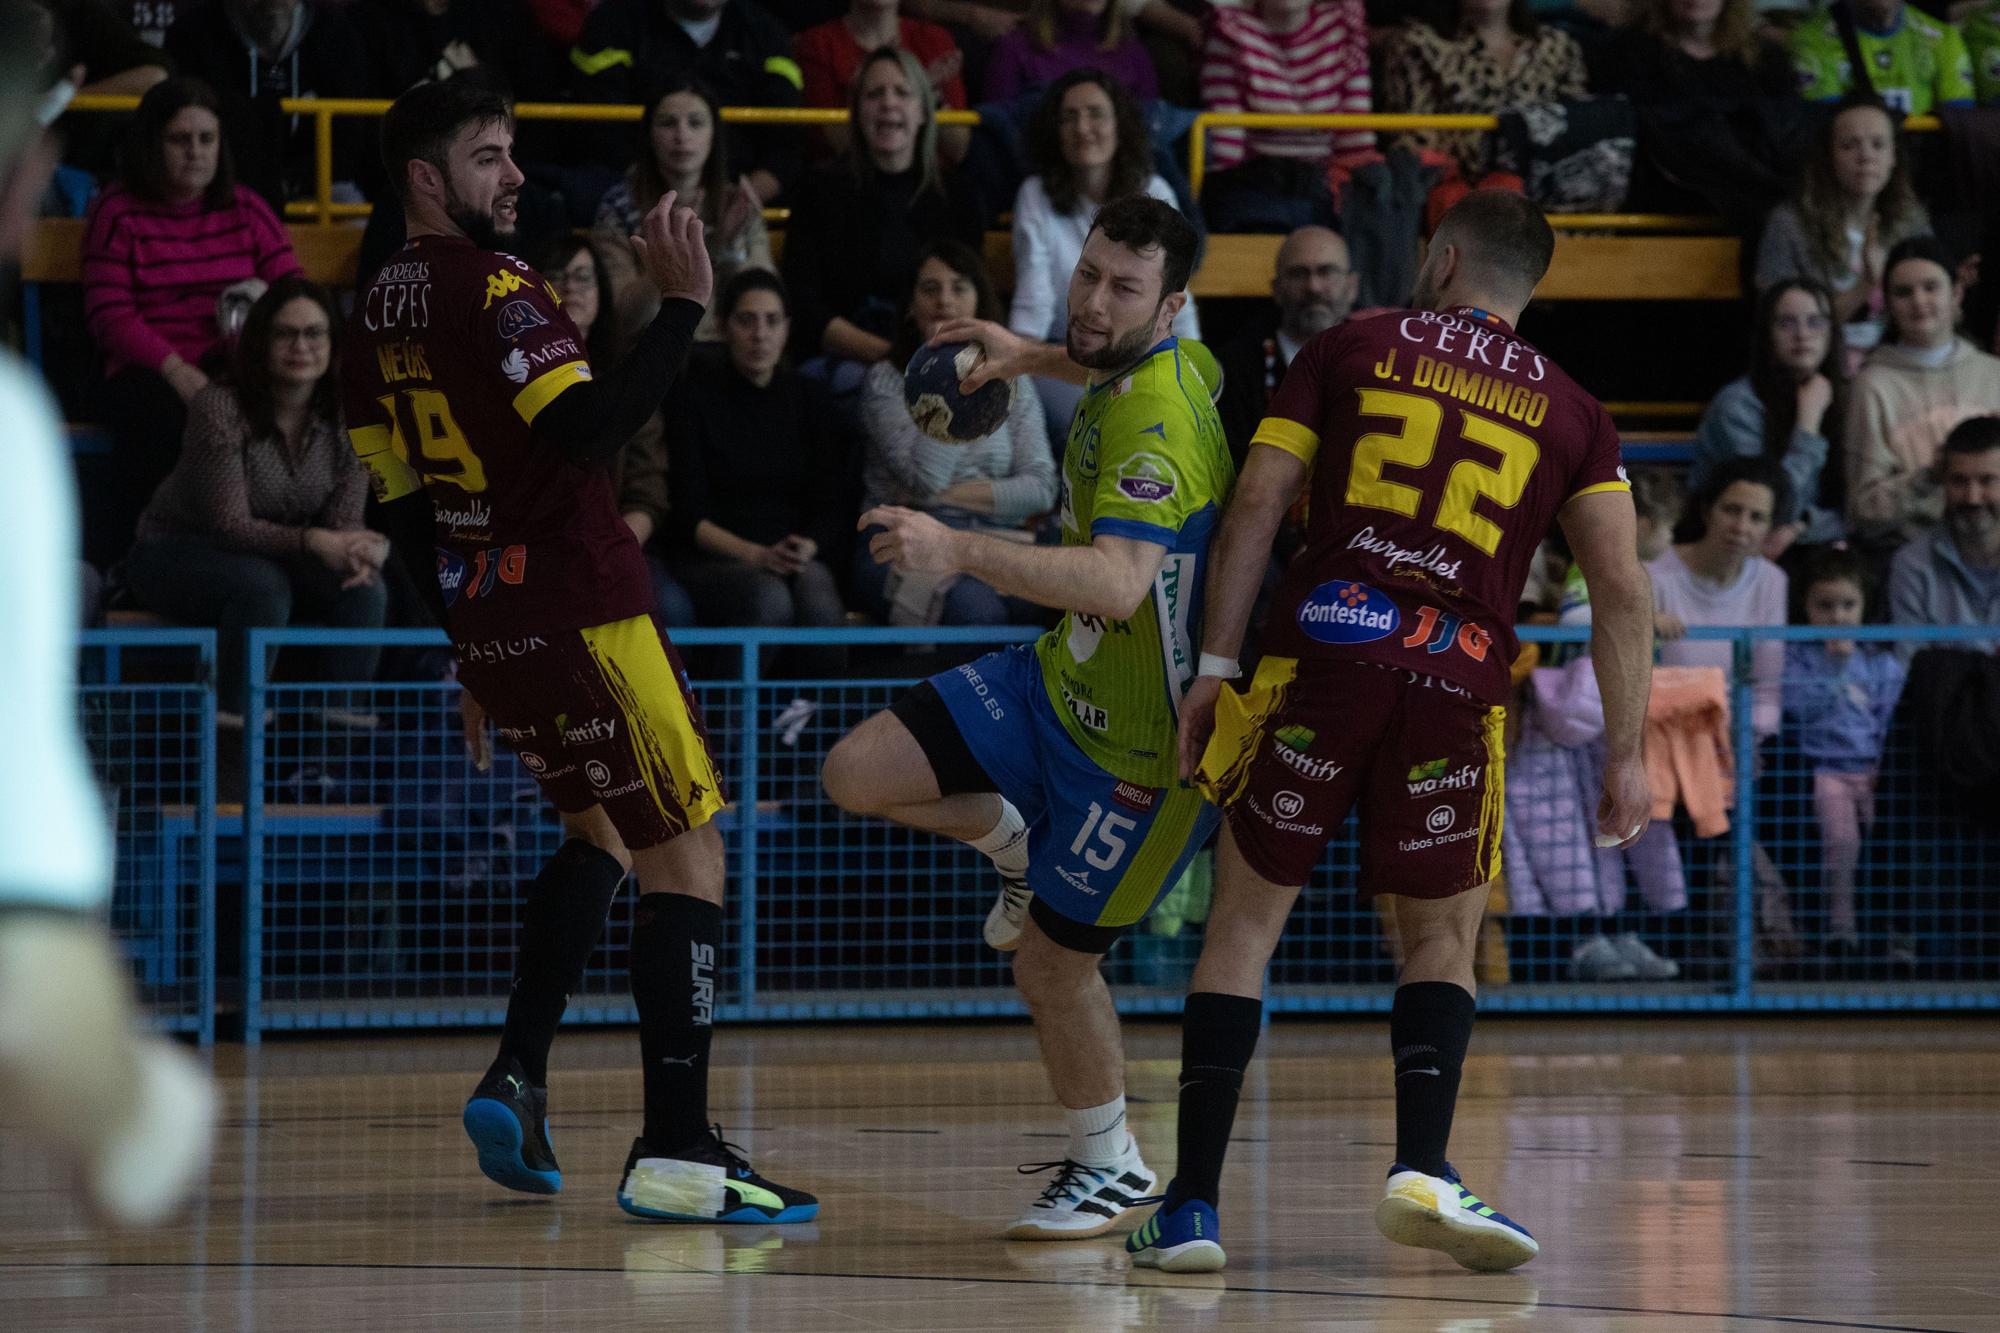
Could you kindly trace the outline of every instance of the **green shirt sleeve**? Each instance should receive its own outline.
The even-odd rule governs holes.
[[[1935,97],[1935,105],[1971,105],[1975,97],[1973,67],[1965,40],[1955,26],[1944,24],[1936,50],[1937,67]]]
[[[1821,14],[1800,25],[1792,35],[1792,57],[1799,77],[1801,96],[1809,101],[1830,101],[1838,99],[1847,89],[1850,72],[1845,51],[1829,16]]]
[[[1091,517],[1091,537],[1106,534],[1155,543],[1173,549],[1185,520],[1208,502],[1200,492],[1205,477],[1194,464],[1194,425],[1179,404],[1144,389],[1134,389],[1109,405],[1103,417],[1097,456],[1098,476]]]

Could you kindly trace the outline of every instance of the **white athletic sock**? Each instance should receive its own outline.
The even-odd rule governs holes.
[[[1069,1136],[1068,1157],[1086,1166],[1110,1167],[1126,1155],[1130,1138],[1126,1125],[1126,1100],[1121,1096],[1100,1106],[1082,1109],[1066,1109],[1065,1116]]]
[[[1028,840],[1025,822],[1018,809],[1002,796],[1000,820],[987,834],[971,841],[969,845],[986,854],[1003,873],[1018,876],[1025,874],[1028,866]]]

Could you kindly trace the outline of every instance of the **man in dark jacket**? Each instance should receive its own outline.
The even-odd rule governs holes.
[[[1230,450],[1240,468],[1269,401],[1290,364],[1306,341],[1348,318],[1357,298],[1359,275],[1352,269],[1348,246],[1340,234],[1319,225],[1295,229],[1279,247],[1272,284],[1274,310],[1258,318],[1221,349],[1219,356],[1224,372],[1223,392],[1218,406]]]
[[[668,77],[693,75],[711,89],[723,106],[792,107],[799,104],[803,78],[792,56],[792,37],[785,25],[752,0],[605,0],[588,18],[571,57],[577,74],[572,93],[579,102],[630,103],[642,102],[650,85]],[[796,126],[734,127],[729,130],[728,147],[732,173],[747,174],[766,203],[776,198],[802,161],[804,138]],[[621,171],[627,164],[631,134],[625,126],[602,126],[591,136],[603,165]]]
[[[287,198],[311,198],[315,192],[314,118],[287,114],[280,104],[289,97],[351,98],[368,94],[367,59],[357,35],[338,7],[299,0],[214,0],[181,16],[168,33],[167,49],[180,73],[204,80],[219,94],[223,130],[230,143],[239,177],[279,210]],[[335,182],[354,182],[372,136],[373,123],[347,118],[335,120]]]

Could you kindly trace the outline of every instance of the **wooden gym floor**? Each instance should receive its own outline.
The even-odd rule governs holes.
[[[490,1038],[378,1037],[295,1041],[217,1051],[228,1112],[208,1198],[182,1225],[149,1237],[96,1234],[69,1200],[65,1173],[17,1143],[0,1143],[0,1330],[157,1330],[897,1330],[1340,1329],[1424,1330],[2000,1329],[2000,1157],[2000,1027],[1987,1020],[1704,1022],[1628,1018],[1595,1022],[1482,1021],[1467,1071],[1452,1155],[1472,1188],[1537,1231],[1544,1253],[1513,1275],[1467,1275],[1441,1256],[1393,1247],[1374,1234],[1370,1213],[1392,1150],[1393,1122],[1382,1024],[1276,1024],[1252,1073],[1224,1186],[1223,1235],[1231,1266],[1208,1278],[1129,1273],[1115,1240],[1023,1245],[996,1238],[1037,1187],[1012,1168],[1061,1154],[1061,1140],[1025,1026],[727,1029],[718,1034],[714,1109],[763,1171],[821,1194],[822,1220],[799,1228],[673,1227],[628,1220],[611,1199],[641,1100],[631,1033],[568,1032],[556,1047],[552,1124],[567,1189],[555,1200],[509,1195],[479,1177],[457,1122],[462,1099],[491,1054]],[[1134,1127],[1156,1169],[1171,1170],[1178,1030],[1151,1023],[1129,1029]]]

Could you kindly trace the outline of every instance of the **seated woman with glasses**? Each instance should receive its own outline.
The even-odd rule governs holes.
[[[347,440],[340,411],[332,334],[337,318],[326,290],[298,275],[279,279],[251,309],[238,343],[232,383],[212,385],[194,396],[180,458],[139,519],[138,540],[125,564],[128,587],[142,606],[183,624],[215,627],[221,631],[218,666],[220,718],[240,726],[246,697],[244,634],[250,629],[310,622],[343,629],[380,629],[388,600],[380,574],[390,542],[362,525],[368,478]],[[368,682],[375,674],[381,647],[372,643],[317,650],[316,678],[342,682]],[[331,708],[328,722],[373,725],[365,716]]]

